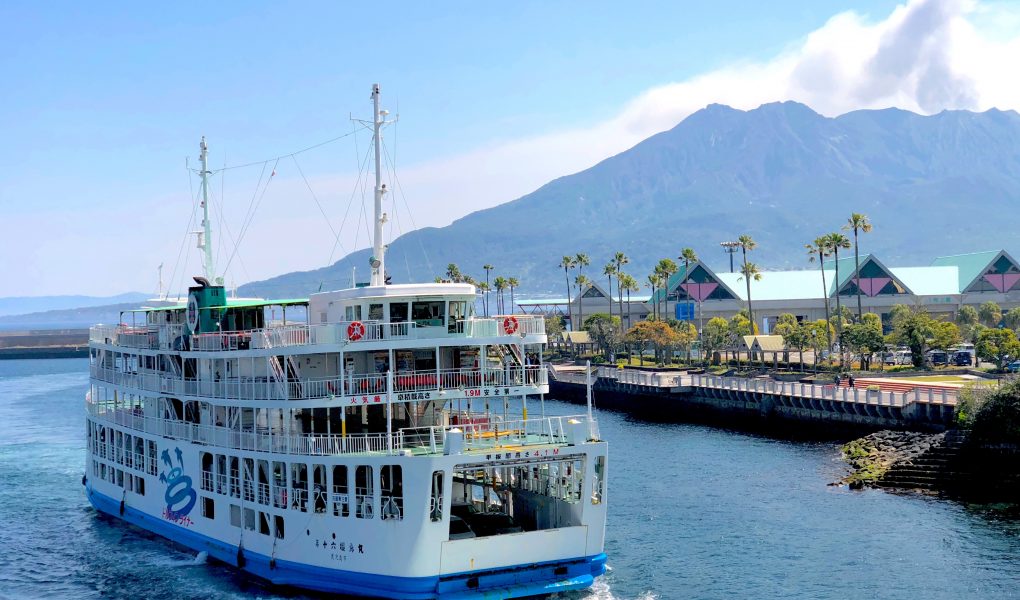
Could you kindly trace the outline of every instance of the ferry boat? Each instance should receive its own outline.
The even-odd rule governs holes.
[[[133,311],[131,324],[93,326],[90,333],[90,388],[86,394],[87,431],[86,495],[94,508],[276,584],[329,593],[404,599],[480,597],[513,598],[587,588],[605,571],[604,537],[607,505],[607,449],[591,411],[576,416],[530,416],[527,408],[548,391],[547,371],[541,353],[547,340],[542,317],[513,314],[486,317],[475,314],[476,288],[465,283],[391,284],[385,272],[380,147],[385,114],[379,110],[380,89],[372,89],[375,156],[375,225],[370,283],[349,289],[312,294],[306,299],[240,300],[229,298],[214,271],[207,191],[207,148],[203,137],[200,152],[204,217],[198,244],[204,252],[204,272],[189,289],[187,303]]]

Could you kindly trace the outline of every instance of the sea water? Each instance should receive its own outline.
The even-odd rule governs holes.
[[[917,495],[871,491],[855,492],[829,484],[846,474],[836,443],[789,442],[699,425],[653,423],[605,410],[598,414],[602,435],[610,444],[607,546],[609,571],[590,591],[568,595],[569,600],[676,598],[1020,598],[1020,524],[1002,507],[977,506]],[[92,510],[81,487],[84,461],[84,400],[88,364],[84,359],[0,361],[0,598],[304,598],[300,591],[273,588],[224,565]],[[529,414],[575,414],[581,407],[549,400],[529,402]]]

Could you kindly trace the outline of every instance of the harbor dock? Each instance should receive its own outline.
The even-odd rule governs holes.
[[[905,429],[940,431],[952,425],[959,390],[948,386],[888,384],[880,380],[859,379],[856,386],[773,380],[769,378],[726,377],[687,371],[654,371],[609,367],[593,367],[591,377],[594,400],[597,406],[651,415],[672,415],[679,419],[709,417],[732,423],[765,423],[779,425],[809,425],[824,429],[854,430]],[[550,393],[555,397],[569,401],[584,401],[586,380],[584,368],[554,366],[550,370]]]

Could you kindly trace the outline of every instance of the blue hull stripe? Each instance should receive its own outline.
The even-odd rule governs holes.
[[[518,565],[494,570],[466,572],[448,575],[423,577],[402,577],[364,573],[319,567],[285,560],[276,560],[275,568],[271,568],[268,556],[245,550],[243,570],[276,584],[330,593],[414,600],[477,598],[483,596],[487,599],[505,599],[590,588],[595,578],[605,572],[606,554],[542,563]],[[120,502],[94,490],[88,485],[86,491],[92,505],[98,510],[198,551],[206,551],[211,556],[232,566],[237,564],[237,547],[173,524],[126,505],[124,514],[120,516]]]

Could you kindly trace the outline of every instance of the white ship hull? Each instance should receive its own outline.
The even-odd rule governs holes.
[[[156,468],[168,481],[151,474],[151,460],[145,458],[142,470],[89,453],[89,464],[106,465],[107,471],[144,479],[145,496],[127,489],[92,472],[86,480],[86,495],[96,509],[277,584],[325,592],[393,598],[439,598],[483,595],[487,598],[511,598],[587,588],[605,569],[605,554],[601,552],[603,532],[581,525],[449,541],[446,522],[429,522],[428,491],[416,495],[413,490],[427,487],[430,474],[438,469],[450,472],[462,457],[361,457],[357,460],[339,460],[323,457],[326,467],[401,463],[405,470],[406,510],[404,520],[363,519],[335,516],[328,497],[325,510],[305,512],[258,502],[258,491],[249,503],[228,494],[215,494],[217,480],[208,482],[217,501],[213,518],[206,517],[197,498],[211,491],[202,489],[198,455],[209,448],[165,439],[156,439],[158,453],[169,452],[171,467],[160,458]],[[243,527],[231,526],[230,503],[255,512],[283,516],[288,527],[282,539]],[[585,449],[572,447],[525,451],[554,457],[583,456]],[[426,475],[417,482],[407,476],[412,472]],[[269,460],[295,458],[271,454]],[[416,497],[427,501],[411,502]]]

